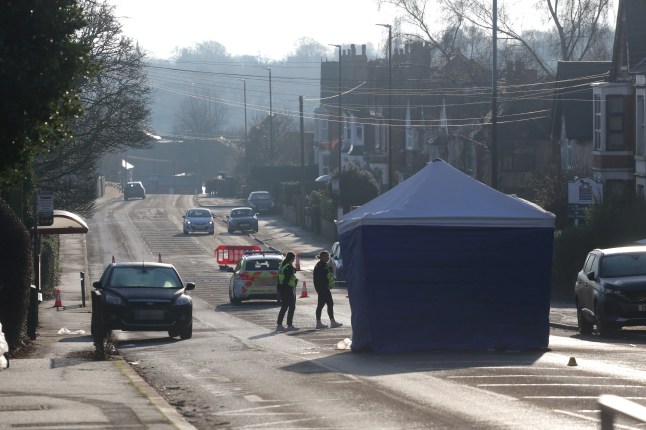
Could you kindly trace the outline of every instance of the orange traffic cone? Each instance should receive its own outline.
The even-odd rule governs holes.
[[[299,254],[296,254],[295,259],[295,263],[294,265],[296,270],[299,271],[301,270],[300,263],[300,259]]]
[[[303,284],[300,298],[307,298],[308,296],[307,288],[306,283],[306,281],[303,281]]]
[[[162,263],[162,257],[160,252],[158,255],[158,262],[161,263]]]
[[[61,292],[59,288],[56,288],[55,291],[55,304],[54,306],[58,309],[56,310],[64,309],[63,304],[62,306]]]

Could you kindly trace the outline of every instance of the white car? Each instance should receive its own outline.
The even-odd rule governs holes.
[[[335,278],[339,281],[345,281],[343,262],[341,253],[340,242],[335,242],[332,246],[330,254],[330,265],[332,268]]]

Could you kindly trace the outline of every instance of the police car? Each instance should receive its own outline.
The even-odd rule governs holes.
[[[283,253],[276,251],[247,251],[242,256],[234,268],[230,266],[227,270],[232,272],[229,284],[229,297],[232,304],[239,305],[243,301],[254,300],[258,299],[263,300],[274,300],[279,301],[279,297],[277,293],[278,277],[278,271],[280,264],[284,257]]]

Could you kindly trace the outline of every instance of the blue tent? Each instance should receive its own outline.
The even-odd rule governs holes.
[[[549,338],[550,287],[554,225],[554,215],[525,200],[498,192],[454,168],[441,160],[434,160],[412,177],[359,208],[348,213],[339,220],[337,225],[342,249],[352,315],[353,351],[397,352],[445,349],[452,350],[483,350],[495,348],[518,350],[547,347]]]

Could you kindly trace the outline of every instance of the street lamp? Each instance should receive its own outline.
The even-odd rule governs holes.
[[[338,128],[338,157],[339,167],[338,190],[338,219],[343,213],[343,207],[341,199],[341,182],[342,160],[342,121],[341,96],[342,92],[341,79],[341,69],[342,47],[341,45],[334,44],[330,44],[330,46],[333,46],[339,49],[338,66],[338,118],[337,122]]]
[[[274,153],[274,147],[273,124],[273,120],[272,97],[272,74],[270,68],[263,68],[269,72],[269,92],[270,112],[270,116],[269,120],[270,124],[270,163],[273,167],[274,156],[273,151]]]
[[[389,24],[376,24],[376,25],[388,28],[388,107],[388,177],[388,187],[390,190],[393,186],[392,173],[392,90],[391,67],[392,43],[392,26]]]

